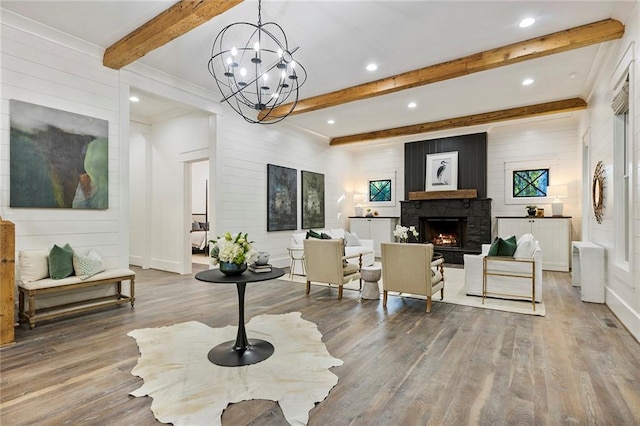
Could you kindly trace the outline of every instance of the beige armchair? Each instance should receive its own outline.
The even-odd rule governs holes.
[[[304,265],[307,273],[306,290],[306,294],[310,294],[310,285],[312,281],[338,285],[338,299],[341,299],[343,294],[343,285],[357,278],[361,288],[362,284],[360,271],[362,266],[362,253],[349,256],[344,256],[343,239],[331,239],[327,240],[313,239],[307,239],[303,241],[304,247]],[[359,258],[359,265],[355,265],[345,262],[351,258]]]
[[[383,295],[383,306],[386,306],[388,290],[403,293],[426,296],[426,312],[431,313],[432,295],[440,290],[442,300],[444,293],[444,271],[443,267],[444,259],[433,260],[433,244],[381,243],[382,255]]]

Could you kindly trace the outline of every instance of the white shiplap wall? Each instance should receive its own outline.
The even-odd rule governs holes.
[[[301,170],[325,174],[325,228],[336,228],[348,226],[346,219],[352,209],[347,198],[351,196],[350,177],[353,172],[352,157],[346,149],[338,147],[330,147],[326,140],[284,125],[279,124],[266,126],[250,125],[235,116],[218,116],[218,129],[216,137],[216,152],[213,209],[214,233],[219,234],[226,232],[248,232],[250,239],[255,241],[256,248],[271,253],[271,263],[280,266],[288,266],[289,259],[286,249],[290,244],[292,231],[267,232],[267,163],[296,169],[298,180],[298,229],[301,229],[300,204],[301,185],[300,180]]]
[[[121,181],[121,170],[128,167],[128,157],[122,158],[120,150],[119,125],[119,92],[118,73],[102,66],[102,49],[44,27],[3,10],[1,19],[2,57],[1,69],[0,128],[0,215],[16,224],[16,250],[36,248],[49,248],[54,244],[70,243],[77,250],[96,249],[104,258],[106,266],[127,267],[128,248],[120,245],[120,233],[123,225],[120,210],[123,187],[126,193],[126,183]],[[15,99],[65,111],[103,119],[109,121],[109,210],[31,209],[9,208],[9,148],[10,138],[9,99]]]
[[[149,214],[144,221],[140,215],[133,215],[131,225],[132,262],[139,263],[147,250],[151,252],[150,267],[180,273],[190,272],[190,263],[184,261],[189,247],[184,243],[190,220],[184,224],[184,211],[191,213],[191,205],[185,194],[187,171],[185,163],[194,152],[203,153],[210,149],[209,163],[211,171],[210,186],[210,213],[211,235],[219,235],[225,232],[248,232],[257,249],[271,253],[271,263],[280,266],[289,266],[287,250],[293,230],[267,233],[267,163],[296,169],[298,178],[298,229],[301,229],[300,204],[301,185],[300,170],[325,174],[325,228],[345,227],[348,223],[345,219],[352,212],[352,205],[347,202],[351,194],[352,155],[343,148],[331,148],[325,140],[285,125],[250,125],[234,115],[218,116],[207,113],[187,115],[151,125],[150,135],[145,138],[134,132],[132,137],[131,164],[145,164],[144,150],[135,148],[135,143],[139,138],[151,141]],[[141,227],[150,222],[151,226],[149,248],[136,239],[142,238]],[[137,192],[145,186],[138,182],[131,187],[131,203],[138,199]],[[142,254],[132,252],[138,249]]]
[[[525,216],[526,205],[531,203],[511,204],[506,201],[506,191],[510,188],[511,180],[507,181],[505,173],[505,164],[534,161],[543,164],[551,164],[550,184],[568,185],[568,197],[562,200],[564,204],[563,215],[572,217],[573,239],[579,239],[581,224],[581,171],[580,158],[581,152],[576,120],[572,116],[558,115],[556,119],[505,123],[499,126],[495,126],[488,132],[487,167],[487,196],[492,199],[493,237],[497,235],[496,216]],[[533,204],[545,209],[545,216],[552,216],[550,201],[545,198]]]
[[[602,223],[598,223],[590,211],[588,218],[588,239],[606,249],[606,303],[632,334],[640,341],[640,66],[637,61],[640,56],[640,4],[636,1],[632,12],[628,14],[623,39],[610,43],[611,53],[604,62],[603,68],[598,74],[595,88],[588,100],[589,107],[585,118],[581,124],[581,130],[589,133],[590,173],[592,174],[597,162],[602,160],[605,169],[604,216]],[[632,167],[634,175],[632,180],[633,206],[629,216],[633,218],[632,232],[633,236],[630,270],[626,271],[616,265],[615,213],[620,211],[622,207],[614,196],[614,176],[613,113],[610,106],[613,93],[613,71],[629,48],[635,61],[634,66],[631,99],[631,107],[634,133],[632,137],[633,150]]]

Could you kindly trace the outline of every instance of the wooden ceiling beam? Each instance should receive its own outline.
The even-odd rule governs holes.
[[[613,18],[599,21],[486,51],[393,76],[298,101],[292,114],[298,114],[335,106],[433,83],[546,56],[616,39],[621,38],[625,29],[623,24]],[[287,104],[274,109],[270,116],[274,118],[290,110],[292,104]]]
[[[155,49],[184,34],[242,2],[244,0],[181,0],[106,49],[103,59],[104,66],[117,70],[135,61]]]
[[[538,104],[501,110],[470,115],[389,129],[332,138],[330,142],[331,146],[342,145],[386,138],[390,138],[451,129],[486,124],[503,121],[581,110],[588,108],[586,103],[581,97]]]

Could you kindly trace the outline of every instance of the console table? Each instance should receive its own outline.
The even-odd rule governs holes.
[[[581,286],[581,300],[585,302],[600,303],[605,303],[605,286],[604,263],[604,248],[591,242],[585,241],[572,241],[573,266],[572,271],[572,286]]]
[[[231,276],[226,275],[215,269],[200,272],[194,277],[201,281],[223,284],[236,284],[238,294],[239,316],[237,336],[235,341],[229,341],[219,344],[210,350],[207,358],[216,365],[234,367],[258,363],[270,357],[274,351],[274,347],[270,342],[260,339],[248,339],[246,335],[244,317],[244,298],[246,283],[263,281],[278,278],[284,275],[284,269],[273,267],[271,272],[259,273],[254,273],[248,270],[239,275]]]

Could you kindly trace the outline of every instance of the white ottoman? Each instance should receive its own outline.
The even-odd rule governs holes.
[[[380,291],[378,281],[381,277],[381,268],[378,266],[367,266],[361,268],[361,275],[363,282],[361,299],[375,300],[380,298]]]

